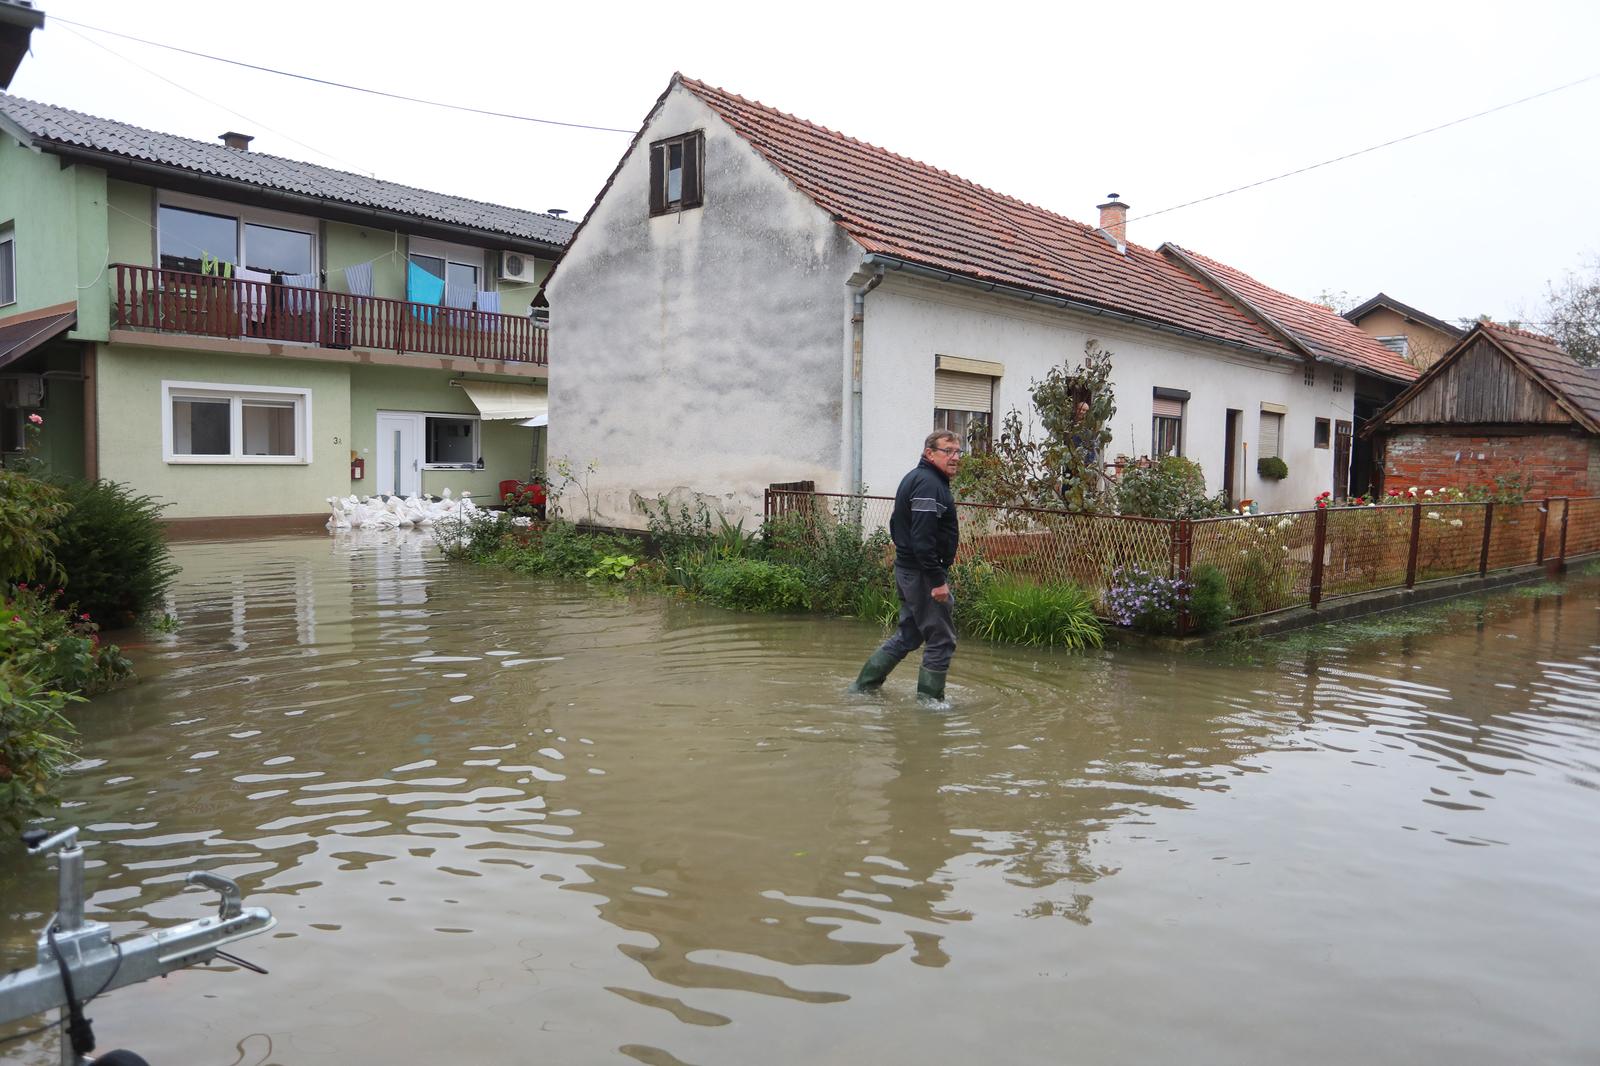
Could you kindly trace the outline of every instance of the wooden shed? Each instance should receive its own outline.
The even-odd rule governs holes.
[[[1492,487],[1499,481],[1527,481],[1529,495],[1600,496],[1600,371],[1578,365],[1551,338],[1491,323],[1479,323],[1375,417],[1364,430],[1375,442],[1385,488]]]

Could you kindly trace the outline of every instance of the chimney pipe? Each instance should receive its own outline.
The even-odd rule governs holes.
[[[1099,228],[1103,231],[1118,245],[1126,245],[1126,224],[1128,205],[1119,199],[1119,194],[1114,192],[1108,194],[1107,202],[1098,205],[1099,215]]]
[[[243,151],[249,151],[249,143],[253,140],[253,136],[233,131],[229,131],[218,135],[226,147]]]

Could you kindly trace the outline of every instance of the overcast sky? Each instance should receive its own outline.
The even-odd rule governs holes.
[[[1131,204],[1130,238],[1152,247],[1169,240],[1229,263],[1302,298],[1342,290],[1358,301],[1380,290],[1446,320],[1487,312],[1502,320],[1539,305],[1546,283],[1600,254],[1600,79],[1360,157],[1171,213],[1141,216],[1469,115],[1600,72],[1600,3],[1580,2],[1261,4],[843,4],[488,2],[354,4],[331,0],[239,4],[180,0],[35,0],[47,14],[247,62],[468,106],[634,130],[676,70],[1086,222],[1111,190]],[[256,135],[252,148],[520,208],[565,208],[581,218],[628,143],[629,134],[566,129],[400,103],[239,69],[46,21],[10,92],[133,124],[208,140],[231,128]]]

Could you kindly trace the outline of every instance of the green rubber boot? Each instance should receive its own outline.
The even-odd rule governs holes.
[[[859,676],[850,687],[850,691],[855,692],[873,691],[881,687],[889,674],[900,661],[880,648],[871,655],[861,670]]]
[[[920,667],[918,677],[917,694],[920,699],[935,702],[942,702],[945,698],[945,690],[946,672],[935,671]]]

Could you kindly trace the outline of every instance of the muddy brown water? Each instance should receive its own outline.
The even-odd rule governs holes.
[[[190,869],[223,871],[279,917],[279,929],[234,948],[272,972],[264,977],[218,964],[109,994],[91,1009],[100,1039],[162,1064],[549,1063],[1580,1063],[1600,1054],[1600,595],[1579,581],[1562,597],[1505,596],[1456,608],[1440,632],[1374,641],[1335,634],[1197,658],[1121,649],[1076,656],[962,644],[945,712],[917,707],[905,667],[878,698],[841,694],[878,634],[853,621],[752,616],[451,565],[413,534],[182,545],[174,608],[183,628],[134,648],[141,681],[79,709],[85,761],[66,782],[64,820],[86,828],[92,914],[125,935],[207,913],[212,896],[181,885]],[[0,965],[24,965],[53,902],[53,874],[7,843],[0,878]],[[54,1062],[52,1039],[0,1047],[8,1062]]]

